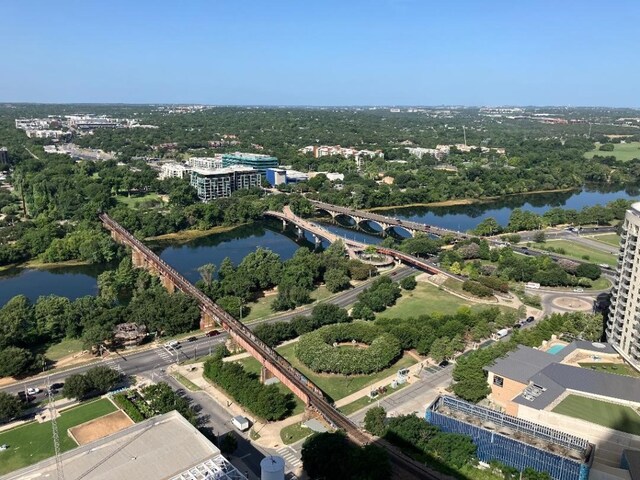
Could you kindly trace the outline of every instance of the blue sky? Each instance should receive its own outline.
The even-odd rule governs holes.
[[[0,4],[1,31],[0,40],[0,101],[333,105],[429,105],[452,104],[477,105],[575,105],[640,106],[640,44],[637,34],[640,23],[640,1],[546,0],[201,0],[3,0]]]

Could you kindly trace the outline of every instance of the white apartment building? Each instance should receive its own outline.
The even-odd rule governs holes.
[[[187,160],[187,162],[192,168],[211,169],[218,169],[222,168],[222,155],[217,155],[213,157],[192,157]]]
[[[159,177],[160,180],[171,178],[188,178],[191,170],[190,168],[182,164],[172,162],[161,165],[161,171]]]
[[[640,252],[638,246],[638,238],[640,234],[640,202],[636,202],[626,213],[621,238],[617,269],[612,293],[606,332],[608,342],[613,345],[633,362],[640,363]]]

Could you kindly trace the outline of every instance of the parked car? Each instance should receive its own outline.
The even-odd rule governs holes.
[[[212,337],[216,336],[220,334],[220,331],[216,330],[212,330],[206,333],[207,338],[208,337]]]
[[[8,449],[10,447],[6,444],[2,444],[1,446],[0,444],[0,451],[4,451]]]
[[[197,340],[197,337],[193,336],[192,336],[188,338],[187,337],[187,342],[193,342]]]
[[[516,329],[520,329],[522,325],[519,323],[517,323],[513,325],[513,328]]]
[[[530,323],[534,322],[535,318],[532,316],[528,316],[530,317],[527,317],[525,321],[527,322],[525,323]]]
[[[31,388],[27,388],[27,394],[30,395],[35,395],[41,392],[41,390],[37,387],[29,387]]]
[[[581,293],[584,292],[584,289],[579,287],[573,289],[573,292],[577,293]]]

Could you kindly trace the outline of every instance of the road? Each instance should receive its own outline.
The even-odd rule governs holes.
[[[159,372],[164,368],[172,363],[202,357],[209,354],[215,346],[224,342],[228,336],[225,332],[220,335],[212,338],[201,336],[192,342],[183,342],[177,350],[172,349],[159,345],[157,347],[135,353],[122,355],[113,352],[107,357],[88,364],[60,371],[53,370],[48,374],[42,374],[12,384],[0,389],[5,392],[15,394],[30,387],[36,387],[45,388],[48,376],[51,383],[61,383],[71,374],[82,373],[97,365],[105,365],[119,370],[125,375],[134,375],[145,373]],[[354,303],[361,292],[369,286],[368,282],[334,296],[326,300],[341,307],[346,307]],[[300,315],[309,315],[315,304],[305,308],[268,318],[249,325],[250,329],[262,323],[272,323],[280,321],[289,321],[293,318]],[[401,267],[392,272],[392,278],[397,281],[419,272],[415,269],[407,267]]]

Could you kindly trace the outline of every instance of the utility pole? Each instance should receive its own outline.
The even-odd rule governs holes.
[[[51,418],[52,432],[56,464],[56,468],[57,480],[64,480],[64,474],[61,456],[59,434],[57,425],[55,404],[51,387],[50,376],[47,379],[47,385],[48,407]]]

